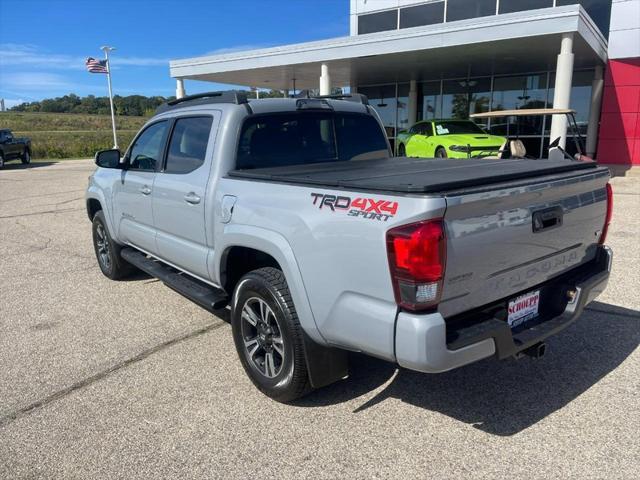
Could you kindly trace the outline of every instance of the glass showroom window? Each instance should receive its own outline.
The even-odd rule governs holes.
[[[591,102],[592,84],[594,77],[594,70],[587,70],[585,71],[574,71],[573,76],[570,103],[570,107],[576,111],[575,117],[581,134],[585,137],[587,129]],[[551,102],[554,94],[555,72],[550,75],[550,85],[552,86],[549,90],[549,98]],[[545,134],[549,134],[550,128],[550,119],[546,121],[545,130]]]
[[[443,82],[442,107],[442,118],[468,119],[470,113],[479,113],[489,111],[491,99],[491,80],[488,76],[483,78],[478,78],[451,80],[446,80]]]
[[[420,89],[421,93],[419,97],[418,120],[429,120],[442,118],[442,112],[441,81],[433,81],[420,84]]]
[[[496,15],[496,0],[448,0],[447,5],[447,22],[493,15]]]
[[[551,107],[547,100],[547,73],[540,74],[504,77],[495,77],[494,82],[494,88],[492,102],[492,110],[526,109]],[[537,115],[532,117],[502,118],[492,119],[490,129],[491,133],[498,135],[542,135],[543,119]]]
[[[400,9],[400,28],[408,28],[426,25],[436,24],[444,22],[444,15],[445,1],[438,1],[440,2],[429,3],[421,5],[404,8]]]
[[[358,34],[364,34],[385,31],[398,29],[398,9],[392,10],[358,16]]]
[[[394,139],[396,134],[396,117],[397,113],[396,88],[395,84],[368,87],[359,87],[358,92],[367,96],[370,104],[377,112],[381,119],[388,138]]]
[[[409,96],[409,84],[404,83],[398,84],[397,111],[397,131],[405,130],[412,126],[408,124],[409,120],[409,112],[408,108]]]
[[[500,0],[499,7],[499,14],[530,10],[544,8],[553,7],[553,0]]]

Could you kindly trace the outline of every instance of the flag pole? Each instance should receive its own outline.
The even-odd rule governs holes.
[[[116,49],[108,46],[102,46],[100,50],[103,50],[105,54],[105,58],[107,63],[108,87],[111,115],[113,135],[114,149],[118,149],[118,145],[117,141],[115,119],[113,101],[112,87],[111,78],[111,71],[109,57],[109,52]]]

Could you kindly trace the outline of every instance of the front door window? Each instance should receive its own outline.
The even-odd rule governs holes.
[[[138,170],[155,171],[158,164],[160,163],[165,142],[164,141],[167,129],[167,121],[160,121],[149,126],[137,137],[130,148],[128,157],[129,161],[128,169],[133,170]]]

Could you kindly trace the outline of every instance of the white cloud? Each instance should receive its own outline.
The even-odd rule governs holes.
[[[64,54],[56,54],[48,52],[34,45],[28,44],[5,43],[0,45],[0,67],[17,66],[25,66],[38,67],[50,69],[64,69],[81,70],[85,69],[85,61],[87,56],[80,56]],[[169,62],[169,58],[145,57],[136,57],[118,56],[117,51],[111,54],[111,62],[113,67],[124,66],[136,66],[140,67],[159,66],[164,66],[168,68]],[[93,56],[97,58],[102,58],[101,51],[96,51]]]
[[[2,86],[7,89],[30,91],[60,89],[75,89],[82,85],[71,82],[65,77],[59,74],[38,72],[20,72],[16,73],[2,74]]]

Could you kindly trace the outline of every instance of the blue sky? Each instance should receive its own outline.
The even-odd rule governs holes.
[[[175,81],[169,77],[168,62],[173,59],[329,38],[349,34],[349,0],[155,0],[75,0],[0,0],[0,96],[11,106],[22,101],[31,101],[74,93],[83,96],[90,94],[106,96],[106,75],[90,74],[83,67],[86,56],[103,57],[99,47],[106,44],[118,48],[112,55],[112,70],[114,94],[127,95],[135,94],[168,96],[175,94]],[[187,81],[188,94],[220,87],[201,82]]]

